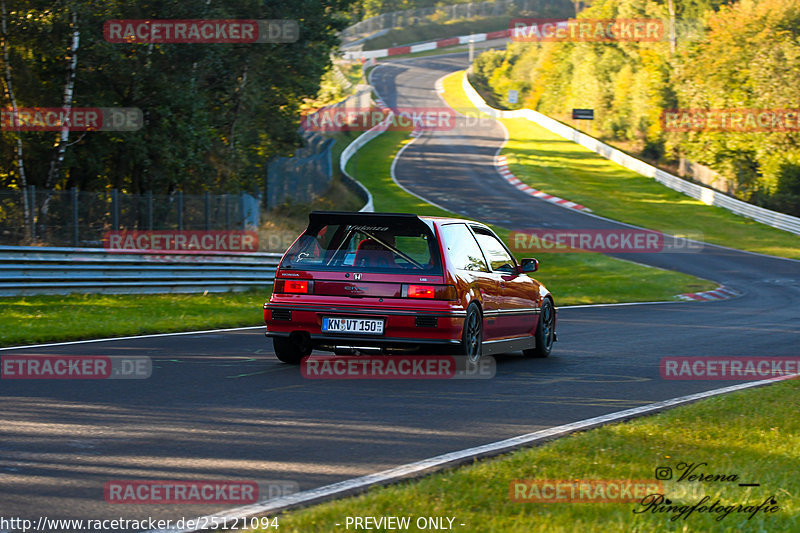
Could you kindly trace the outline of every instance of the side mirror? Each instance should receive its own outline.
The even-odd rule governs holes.
[[[538,260],[534,258],[526,258],[521,260],[521,269],[523,273],[535,272],[538,270],[539,264]]]

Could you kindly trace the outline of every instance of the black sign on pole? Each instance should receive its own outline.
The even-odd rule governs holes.
[[[572,109],[572,120],[594,120],[594,109]]]

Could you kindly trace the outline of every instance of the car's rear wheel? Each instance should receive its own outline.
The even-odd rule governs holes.
[[[299,344],[288,338],[280,337],[272,337],[273,345],[275,353],[278,359],[284,363],[296,365],[300,364],[302,358],[310,355],[311,351],[310,345],[305,345]]]
[[[549,298],[545,298],[542,303],[538,324],[535,335],[536,346],[532,349],[523,350],[523,354],[527,357],[544,358],[550,355],[555,337],[555,312],[553,303]]]
[[[477,363],[480,359],[482,355],[482,314],[477,304],[472,303],[468,308],[462,335],[462,348],[464,354],[470,362]]]

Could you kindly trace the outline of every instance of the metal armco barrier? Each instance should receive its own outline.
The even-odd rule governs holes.
[[[188,252],[153,252],[110,250],[95,248],[68,248],[0,246],[0,296],[14,296],[44,294],[90,293],[127,294],[152,293],[183,293],[239,291],[272,284],[276,268],[282,254],[276,253]]]
[[[500,110],[489,106],[471,84],[466,73],[462,80],[462,86],[468,98],[478,110],[496,118],[525,118],[566,139],[573,141],[618,164],[642,175],[651,178],[667,187],[699,200],[707,205],[720,207],[738,215],[752,219],[764,224],[781,230],[800,235],[800,218],[759,207],[731,197],[709,188],[698,185],[656,168],[590,136],[578,131],[539,112],[529,109],[523,109],[511,111]]]

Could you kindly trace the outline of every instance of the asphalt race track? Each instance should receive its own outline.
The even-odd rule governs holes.
[[[716,303],[675,303],[560,309],[559,340],[548,360],[529,360],[513,355],[498,357],[496,378],[483,380],[361,381],[308,380],[297,369],[278,362],[261,328],[201,334],[175,335],[2,351],[0,355],[43,354],[149,356],[153,362],[152,378],[141,380],[3,380],[0,385],[0,508],[3,516],[63,518],[192,518],[230,507],[226,505],[126,505],[105,503],[102,489],[108,480],[153,479],[292,481],[308,489],[437,455],[603,414],[736,383],[731,381],[677,381],[660,378],[659,359],[669,356],[797,356],[800,333],[800,263],[706,245],[698,254],[636,254],[635,261],[712,279],[742,292],[742,297]],[[479,129],[462,124],[452,131],[425,133],[404,151],[397,165],[397,178],[405,187],[453,211],[510,228],[614,228],[615,223],[543,202],[517,191],[497,174],[491,160],[505,137],[500,125],[484,124]],[[389,106],[441,107],[433,84],[439,77],[466,66],[466,54],[391,63],[376,70],[372,80]],[[540,279],[546,282],[547,258],[542,257]]]

